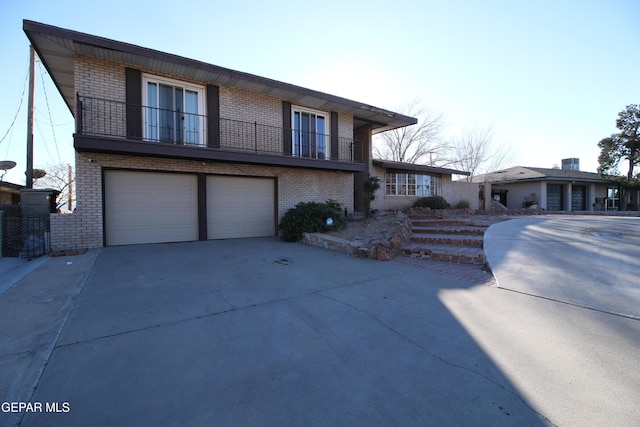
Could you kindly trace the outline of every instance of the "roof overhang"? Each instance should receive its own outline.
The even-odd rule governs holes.
[[[20,194],[20,190],[27,188],[23,185],[11,183],[12,182],[1,181],[0,184],[0,191],[7,193],[16,194]]]
[[[544,177],[540,178],[515,179],[487,181],[489,183],[497,185],[517,184],[524,183],[540,182],[557,183],[570,183],[578,185],[583,184],[597,184],[606,185],[610,184],[615,183],[614,181],[593,179],[566,178],[550,177]]]
[[[229,69],[171,54],[130,44],[27,20],[23,20],[23,29],[72,113],[76,94],[74,78],[75,68],[75,56],[80,55],[109,60],[173,75],[178,75],[194,80],[266,94],[303,106],[320,110],[344,112],[352,114],[356,123],[371,124],[373,134],[416,124],[417,119],[359,102],[255,75]]]
[[[516,166],[511,168],[505,169],[474,177],[474,182],[488,182],[497,185],[503,185],[519,183],[544,182],[568,182],[578,184],[609,184],[613,182],[594,173],[577,171],[567,171],[554,169],[536,168]]]
[[[391,170],[417,172],[421,172],[430,174],[453,175],[458,175],[471,176],[470,172],[424,165],[391,161],[385,160],[374,159],[373,164],[380,167]]]

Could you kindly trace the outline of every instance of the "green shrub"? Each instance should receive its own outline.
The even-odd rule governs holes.
[[[450,207],[449,203],[441,196],[432,196],[430,197],[426,197],[418,199],[414,203],[414,207],[427,207],[433,209],[449,209]]]
[[[279,225],[281,238],[285,241],[292,242],[299,241],[305,232],[324,232],[330,229],[337,229],[344,228],[346,224],[340,204],[334,200],[328,200],[324,203],[310,202],[305,203],[303,202],[299,203],[293,208],[286,212]],[[326,221],[330,217],[333,221],[333,226],[327,226]]]
[[[465,200],[461,200],[456,204],[455,208],[458,209],[466,209],[470,208],[470,204],[469,201]]]

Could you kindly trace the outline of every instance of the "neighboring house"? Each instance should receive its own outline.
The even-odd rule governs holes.
[[[0,181],[0,205],[4,204],[9,205],[20,205],[20,190],[25,188],[25,186],[4,181]]]
[[[335,199],[350,212],[363,204],[359,183],[372,174],[371,139],[373,134],[414,124],[416,119],[358,102],[281,82],[129,44],[30,21],[24,21],[23,29],[75,118],[76,182],[77,208],[73,214],[51,216],[51,242],[54,250],[142,243],[189,241],[278,235],[277,224],[285,212],[300,202]]]
[[[490,184],[490,196],[510,209],[519,209],[527,207],[536,207],[551,211],[590,211],[617,210],[619,205],[617,184],[594,173],[579,171],[577,159],[564,159],[562,169],[552,169],[529,167],[514,167],[473,177],[473,182]],[[484,190],[489,194],[489,189]]]
[[[469,172],[437,167],[375,159],[373,163],[373,175],[379,178],[380,189],[376,193],[372,205],[372,209],[385,210],[396,210],[410,207],[418,198],[433,196],[443,196],[451,206],[455,207],[460,201],[467,201],[471,209],[478,209],[478,184],[463,182],[452,182],[452,175],[470,176]]]

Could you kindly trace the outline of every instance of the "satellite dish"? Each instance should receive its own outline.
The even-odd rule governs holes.
[[[38,179],[43,178],[47,174],[45,170],[41,169],[33,169],[33,177],[34,179]]]
[[[15,167],[17,164],[16,162],[8,160],[4,160],[6,161],[0,161],[0,170],[9,170]]]

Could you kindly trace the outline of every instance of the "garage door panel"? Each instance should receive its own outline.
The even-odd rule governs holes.
[[[274,193],[274,180],[262,178],[228,177],[207,177],[207,225],[208,239],[273,236],[275,232]]]
[[[197,178],[193,175],[162,173],[115,171],[106,171],[105,176],[105,212],[106,244],[113,245],[186,241],[197,240]]]

